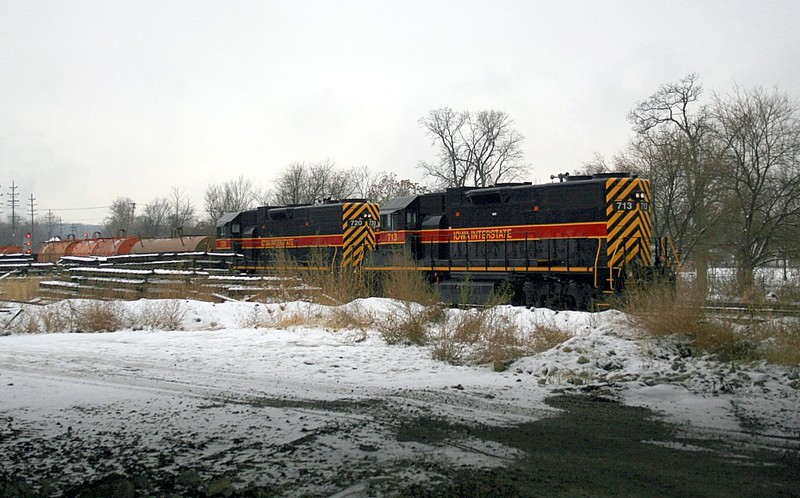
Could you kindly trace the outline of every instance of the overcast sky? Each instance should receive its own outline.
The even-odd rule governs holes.
[[[541,183],[551,174],[575,169],[599,153],[609,158],[624,147],[631,134],[626,112],[661,86],[696,71],[707,94],[729,92],[734,85],[776,87],[797,99],[800,93],[800,3],[796,1],[413,1],[146,1],[60,1],[0,0],[0,187],[3,216],[9,215],[10,184],[16,181],[20,209],[26,209],[33,194],[39,217],[51,210],[66,221],[98,222],[108,215],[107,207],[115,197],[127,196],[142,206],[180,186],[202,211],[205,188],[243,175],[264,188],[290,163],[331,160],[341,167],[365,167],[420,181],[419,160],[431,160],[435,152],[417,121],[431,109],[448,106],[460,111],[492,109],[508,112],[524,139],[524,152],[534,171],[530,180]]]

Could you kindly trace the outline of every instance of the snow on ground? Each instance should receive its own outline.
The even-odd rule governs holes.
[[[200,452],[217,466],[236,465],[245,479],[260,476],[300,480],[332,447],[354,461],[431,458],[479,466],[501,465],[515,457],[515,449],[475,439],[456,446],[433,446],[410,440],[387,442],[386,433],[393,430],[387,412],[397,410],[464,423],[510,425],[552,415],[554,410],[543,401],[557,393],[599,390],[631,405],[644,406],[665,414],[688,431],[741,440],[742,444],[793,449],[800,447],[800,384],[798,370],[763,364],[744,365],[722,364],[708,358],[688,355],[683,345],[646,338],[634,330],[624,314],[613,310],[596,314],[504,307],[500,309],[526,334],[543,324],[570,332],[572,339],[548,351],[518,360],[502,373],[481,365],[457,366],[433,360],[430,346],[387,345],[376,330],[336,330],[298,325],[281,328],[252,326],[295,314],[310,316],[332,312],[330,308],[303,303],[265,304],[180,301],[181,331],[127,329],[108,333],[13,333],[0,337],[0,426],[0,448],[20,438],[47,437],[72,441],[63,451],[75,451],[88,440],[110,454],[126,451],[121,438],[138,448],[148,448],[159,465],[179,469],[188,464],[188,448]],[[395,303],[384,299],[368,299],[349,305],[378,319],[395,309]],[[324,481],[334,482],[341,468],[308,480],[303,492],[314,494],[326,491]],[[116,470],[94,465],[90,462],[62,469],[65,476]],[[63,455],[56,452],[30,455],[43,469],[57,465]],[[118,302],[121,312],[136,314],[153,302]],[[298,443],[313,434],[319,443],[313,451],[302,452]],[[222,440],[253,444],[232,455]],[[261,448],[284,448],[265,457]],[[23,316],[43,308],[31,306],[24,309]],[[168,444],[175,450],[167,454],[157,449]],[[292,452],[293,465],[287,466],[285,452]],[[254,433],[262,435],[258,443],[248,443]],[[349,404],[364,408],[351,411]]]

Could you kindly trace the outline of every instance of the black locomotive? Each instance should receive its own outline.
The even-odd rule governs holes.
[[[379,209],[377,204],[359,200],[327,200],[321,204],[273,207],[265,206],[250,210],[225,214],[217,223],[217,251],[230,251],[243,255],[243,263],[237,266],[240,270],[255,271],[274,269],[276,264],[283,264],[288,260],[306,265],[312,257],[329,262],[325,266],[337,265],[358,267],[363,264],[366,251],[375,249],[377,231],[379,224]],[[287,256],[280,261],[276,260],[276,255]]]
[[[509,292],[515,304],[563,309],[585,309],[622,289],[631,278],[648,278],[658,271],[664,256],[651,240],[650,181],[623,173],[588,176],[568,176],[563,182],[538,185],[528,183],[506,184],[486,188],[466,187],[389,200],[380,206],[363,200],[333,201],[315,205],[268,207],[226,215],[218,223],[217,248],[243,254],[245,270],[262,270],[274,267],[274,248],[285,249],[296,260],[303,262],[311,250],[322,250],[332,264],[381,271],[424,271],[446,302],[480,304],[501,290]]]

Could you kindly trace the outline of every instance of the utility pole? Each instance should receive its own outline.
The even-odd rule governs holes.
[[[12,240],[16,240],[16,207],[18,206],[19,202],[17,198],[19,194],[16,191],[18,187],[16,186],[13,180],[10,189],[10,197],[7,204],[11,207],[12,236]]]
[[[53,234],[53,230],[55,223],[55,218],[53,213],[52,210],[48,210],[47,217],[46,216],[47,232],[47,238],[48,240],[52,238]]]
[[[29,202],[31,219],[30,217],[30,232],[32,237],[33,237],[34,231],[34,224],[35,208],[34,210],[35,204],[35,199],[33,194],[31,194]]]

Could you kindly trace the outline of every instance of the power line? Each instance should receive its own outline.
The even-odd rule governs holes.
[[[49,208],[56,211],[67,211],[84,210],[105,209],[112,207],[113,206],[98,206],[96,207],[88,207],[66,208]]]

